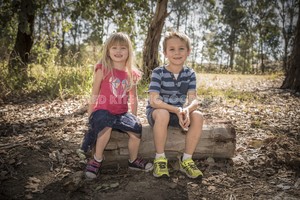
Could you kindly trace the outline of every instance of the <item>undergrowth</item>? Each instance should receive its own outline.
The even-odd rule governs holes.
[[[8,101],[12,100],[21,99],[25,97],[35,98],[50,99],[60,98],[62,99],[77,96],[89,96],[91,91],[93,74],[90,66],[86,65],[84,67],[80,66],[74,67],[65,67],[53,65],[44,66],[35,64],[28,67],[28,78],[26,82],[20,83],[17,78],[9,76],[6,62],[0,62],[0,100]],[[218,89],[211,87],[199,87],[197,91],[200,98],[209,98],[219,97],[232,100],[249,101],[260,101],[259,96],[252,92],[229,89]],[[141,98],[147,98],[148,92],[149,81],[143,80],[138,83],[138,96]],[[276,79],[282,74],[274,74],[267,77],[270,80]]]
[[[27,97],[36,98],[49,99],[62,98],[67,98],[73,96],[86,95],[90,93],[90,89],[92,84],[92,72],[89,67],[72,67],[50,66],[44,67],[40,65],[33,65],[29,67],[28,72],[28,78],[24,81],[20,82],[16,77],[11,77],[5,64],[2,64],[0,71],[1,71],[0,78],[0,90],[1,88],[0,97],[3,100],[15,100],[19,98]]]

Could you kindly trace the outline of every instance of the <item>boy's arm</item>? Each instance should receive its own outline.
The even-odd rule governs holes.
[[[189,106],[184,107],[188,109],[189,113],[190,113],[197,109],[199,105],[199,102],[197,98],[197,94],[196,91],[189,91],[187,95],[188,105]]]
[[[137,86],[135,85],[134,84],[132,88],[129,92],[130,96],[129,97],[130,104],[132,115],[133,113],[136,117],[137,115],[138,99],[137,90]]]
[[[101,71],[100,69],[96,71],[94,75],[94,79],[93,82],[91,95],[88,106],[88,116],[89,118],[97,101],[100,90],[100,87],[103,77],[102,69]]]
[[[187,130],[190,124],[190,113],[191,113],[198,108],[198,103],[196,91],[190,91],[189,93],[188,91],[187,97],[188,101],[188,105],[184,108],[183,109],[183,128]]]
[[[168,104],[164,102],[160,99],[159,93],[155,92],[149,92],[149,100],[151,107],[161,109],[166,109],[168,111],[176,114],[180,112],[180,109],[178,107],[171,105]]]
[[[159,93],[155,92],[149,92],[149,100],[151,107],[158,109],[164,109],[168,111],[168,112],[175,113],[178,117],[179,121],[179,125],[184,128],[184,126],[183,111],[181,107],[177,107],[172,105],[170,105],[164,102],[160,99]]]

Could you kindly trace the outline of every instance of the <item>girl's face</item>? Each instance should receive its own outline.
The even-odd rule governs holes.
[[[129,55],[129,50],[127,46],[120,44],[113,44],[109,49],[109,55],[113,62],[124,62],[124,64],[127,60]]]
[[[188,50],[186,42],[178,38],[171,38],[166,41],[166,49],[164,53],[165,57],[169,60],[169,64],[172,65],[179,66],[183,66],[183,65],[190,53],[190,50]]]

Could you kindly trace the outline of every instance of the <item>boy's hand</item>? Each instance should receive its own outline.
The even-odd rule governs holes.
[[[190,124],[189,110],[188,108],[184,108],[184,109],[180,107],[179,107],[177,112],[176,113],[178,117],[179,121],[179,125],[181,126],[183,130],[187,131]]]
[[[190,119],[189,110],[188,108],[184,108],[182,111],[183,115],[183,124],[182,128],[186,131],[187,131],[190,124]]]
[[[179,124],[183,129],[184,125],[184,115],[183,110],[180,106],[177,110],[176,114],[179,120]]]

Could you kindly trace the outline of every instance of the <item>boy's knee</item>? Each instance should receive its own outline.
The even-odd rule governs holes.
[[[169,121],[170,115],[170,114],[167,110],[163,109],[155,109],[153,112],[153,118],[155,121],[160,120],[165,120]]]
[[[201,125],[202,124],[204,120],[204,118],[201,112],[197,111],[195,111],[191,113],[192,122],[193,121],[197,122],[198,125],[199,121]]]

